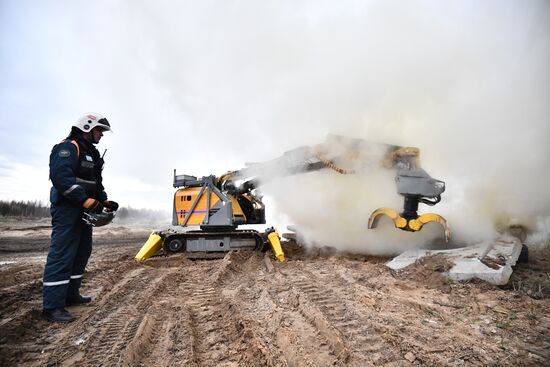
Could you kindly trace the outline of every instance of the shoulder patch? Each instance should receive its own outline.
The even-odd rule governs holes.
[[[69,157],[71,154],[69,150],[63,149],[59,151],[58,154],[59,157],[64,158]]]

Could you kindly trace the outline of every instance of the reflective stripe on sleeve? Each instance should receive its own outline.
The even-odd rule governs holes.
[[[46,286],[55,286],[64,284],[68,284],[69,282],[69,280],[61,280],[63,281],[49,282],[43,282],[43,285]]]
[[[76,185],[73,185],[68,189],[61,194],[65,196],[67,195],[73,191],[75,189],[81,186],[74,184]]]
[[[78,279],[83,277],[83,274],[78,274],[80,275],[72,275],[71,274],[70,279]]]
[[[77,177],[75,178],[77,183],[92,184],[96,184],[96,181],[94,180],[87,180]]]

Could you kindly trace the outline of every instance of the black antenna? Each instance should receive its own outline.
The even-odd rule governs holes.
[[[107,151],[107,149],[105,149],[103,155],[101,156],[101,160],[102,164],[101,165],[100,170],[103,170],[105,163],[104,159],[103,159]]]

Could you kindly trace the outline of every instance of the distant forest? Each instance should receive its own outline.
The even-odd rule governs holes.
[[[50,218],[50,209],[49,205],[46,205],[39,201],[14,201],[16,200],[8,201],[0,200],[0,217],[29,218]],[[117,217],[119,220],[144,218],[149,218],[162,217],[162,212],[146,209],[137,209],[129,207],[121,207],[117,212]]]
[[[50,210],[49,206],[45,205],[41,202],[37,201],[6,201],[0,200],[0,216],[7,217],[32,218],[43,218],[50,217]]]

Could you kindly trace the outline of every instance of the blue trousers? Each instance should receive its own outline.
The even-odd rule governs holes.
[[[81,207],[65,203],[55,205],[51,204],[52,227],[51,242],[44,271],[43,284],[43,309],[64,308],[67,299],[79,298],[79,290],[82,280],[83,274],[92,250],[92,227],[86,224],[82,219],[83,211]]]

